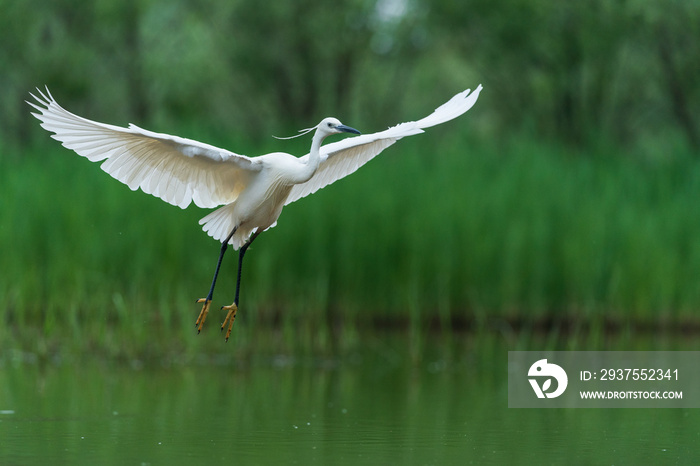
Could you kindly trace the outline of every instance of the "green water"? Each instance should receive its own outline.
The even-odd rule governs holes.
[[[0,367],[0,465],[52,464],[378,464],[696,464],[700,457],[700,410],[669,409],[540,409],[519,410],[507,408],[507,345],[497,338],[467,342],[458,339],[447,344],[437,335],[420,357],[411,354],[407,337],[378,337],[341,356],[328,357],[263,354],[240,361],[222,353],[179,364],[132,361],[120,363],[95,359],[43,361],[26,354],[6,354]],[[235,352],[233,344],[222,349]]]

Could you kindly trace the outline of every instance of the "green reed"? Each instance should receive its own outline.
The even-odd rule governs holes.
[[[236,336],[241,345],[254,341],[259,331],[274,329],[273,344],[302,349],[327,348],[356,339],[364,327],[398,327],[419,338],[426,328],[506,325],[563,320],[584,326],[608,321],[672,326],[698,322],[695,311],[700,307],[700,163],[683,149],[653,157],[603,146],[588,152],[514,137],[494,144],[442,130],[399,143],[355,174],[285,208],[276,227],[259,237],[246,258]],[[0,242],[2,246],[0,292],[1,337],[7,346],[18,341],[24,346],[60,344],[67,338],[78,347],[117,353],[126,351],[203,350],[218,342],[218,312],[211,312],[206,335],[194,335],[195,299],[206,295],[219,248],[196,224],[207,211],[192,207],[184,211],[140,192],[133,193],[94,165],[49,141],[15,158],[0,154]],[[227,253],[215,296],[214,308],[232,301],[235,281],[235,252]]]

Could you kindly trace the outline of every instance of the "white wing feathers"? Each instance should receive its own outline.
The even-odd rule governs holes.
[[[158,197],[171,204],[184,208],[193,202],[200,207],[209,208],[233,202],[245,187],[252,173],[262,169],[260,161],[193,140],[144,130],[134,125],[124,128],[92,121],[73,114],[61,108],[46,88],[46,95],[38,89],[41,98],[31,95],[41,106],[27,102],[41,113],[32,113],[40,120],[43,128],[53,133],[52,137],[70,149],[94,162],[105,160],[100,167],[116,179],[126,184],[133,190],[140,188],[145,192]]]
[[[422,133],[423,129],[437,125],[458,117],[470,109],[476,101],[483,86],[479,85],[472,93],[469,89],[456,95],[447,102],[439,107],[430,115],[418,121],[403,123],[381,132],[348,138],[321,147],[321,161],[318,169],[312,178],[306,183],[295,185],[286,201],[285,205],[304,197],[352,173],[398,140],[406,136]],[[308,159],[308,154],[301,159]]]
[[[103,161],[101,168],[116,179],[126,184],[133,190],[140,189],[184,209],[193,201],[199,207],[210,208],[234,202],[247,185],[253,173],[262,170],[262,162],[256,158],[251,158],[193,140],[145,130],[134,125],[124,128],[85,119],[62,109],[46,88],[46,94],[37,89],[41,98],[32,95],[39,105],[27,102],[41,113],[33,113],[41,122],[43,128],[53,133],[52,137],[70,149],[94,162]],[[456,95],[428,116],[418,121],[403,123],[381,132],[349,138],[321,147],[321,162],[314,176],[307,182],[293,187],[285,203],[286,205],[308,195],[352,173],[402,137],[421,133],[426,128],[454,119],[469,110],[475,103],[482,88],[480,84],[473,93],[467,90]],[[300,160],[309,159],[308,154]]]

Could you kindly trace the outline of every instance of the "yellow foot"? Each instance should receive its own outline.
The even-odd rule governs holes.
[[[204,303],[203,307],[196,321],[195,326],[197,327],[198,333],[201,332],[203,325],[208,313],[210,304],[211,304],[211,300],[203,298],[196,300],[197,303]]]
[[[228,341],[231,333],[233,324],[236,316],[237,308],[236,302],[229,306],[222,306],[221,310],[227,310],[228,312],[226,317],[221,327],[222,332],[227,323],[229,323],[228,329],[226,333],[225,340]]]

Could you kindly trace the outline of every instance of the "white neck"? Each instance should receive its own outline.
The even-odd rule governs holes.
[[[302,163],[297,173],[298,184],[308,181],[315,173],[318,168],[320,161],[320,147],[327,134],[317,129],[314,134],[310,151],[309,156],[305,163]]]

